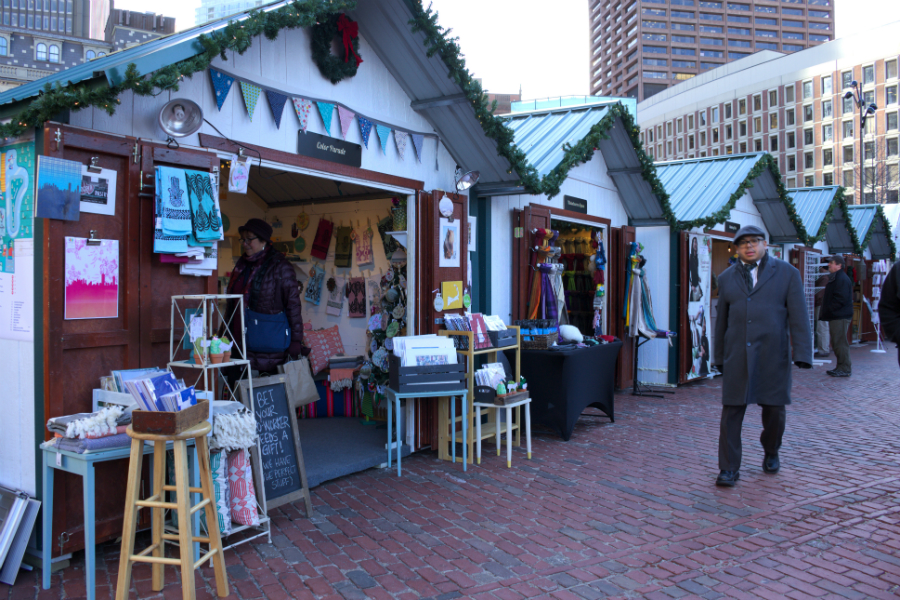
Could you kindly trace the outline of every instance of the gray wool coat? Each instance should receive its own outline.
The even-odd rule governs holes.
[[[725,270],[719,277],[718,302],[713,363],[723,370],[723,405],[763,404],[768,405],[789,405],[792,380],[792,363],[796,362],[805,367],[811,366],[813,358],[812,338],[809,317],[799,271],[787,263],[769,255],[765,267],[759,272],[756,286],[748,294],[748,287],[740,270],[744,266],[739,262]]]

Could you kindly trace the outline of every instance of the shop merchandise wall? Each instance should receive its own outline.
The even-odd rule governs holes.
[[[234,246],[239,245],[238,228],[250,218],[261,218],[272,224],[277,221],[282,225],[273,229],[273,241],[293,242],[292,228],[301,212],[309,216],[308,226],[299,233],[306,243],[304,250],[299,255],[303,262],[293,262],[299,280],[305,288],[309,270],[316,263],[326,268],[325,281],[334,276],[338,281],[351,277],[378,278],[390,268],[376,224],[388,215],[391,207],[391,197],[386,195],[385,199],[311,205],[268,210],[264,202],[249,190],[247,195],[229,193],[226,199],[220,200],[221,209],[228,218],[230,227],[226,233],[227,240]],[[343,223],[343,227],[352,225],[354,230],[371,228],[373,232],[372,244],[374,264],[360,268],[357,264],[354,244],[351,268],[334,268],[336,239],[333,235],[326,263],[309,257],[319,221],[323,218],[333,221],[335,230]],[[349,318],[346,298],[339,318],[326,314],[327,290],[323,290],[323,301],[317,306],[306,301],[301,293],[303,321],[312,325],[314,330],[338,325],[346,355],[360,355],[365,354],[367,318]],[[230,247],[222,247],[219,253],[219,275],[224,278],[232,269],[236,260]]]
[[[650,290],[654,315],[658,328],[672,330],[675,325],[674,320],[670,322],[670,310],[669,295],[678,292],[670,280],[671,264],[669,259],[671,239],[669,227],[638,227],[636,231],[636,240],[644,246],[643,255],[647,260],[645,271]],[[641,382],[651,384],[668,384],[668,360],[670,348],[667,340],[657,339],[644,344],[639,350],[637,379]],[[672,340],[673,346],[677,340]]]
[[[484,312],[500,316],[508,324],[512,318],[513,294],[522,294],[525,290],[512,290],[512,264],[514,216],[513,210],[522,209],[530,203],[563,209],[565,194],[587,200],[587,215],[609,219],[611,228],[627,225],[628,220],[618,191],[607,171],[607,167],[601,152],[595,152],[591,161],[572,170],[562,186],[559,194],[550,200],[545,195],[525,195],[497,196],[489,198],[491,236],[490,245],[490,259],[493,265],[491,284],[491,307]],[[612,268],[608,264],[607,272]]]

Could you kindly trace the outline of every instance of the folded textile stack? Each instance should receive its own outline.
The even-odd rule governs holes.
[[[328,363],[329,369],[352,369],[361,366],[363,360],[363,356],[357,356],[335,355],[329,359]]]
[[[240,403],[232,401],[213,401],[213,430],[209,445],[211,450],[225,450],[230,451],[247,448],[254,446],[258,436],[256,420],[249,410]]]
[[[131,438],[124,432],[127,426],[131,421],[131,410],[120,406],[109,406],[96,413],[83,413],[53,418],[48,421],[47,427],[55,436],[55,443],[59,450],[81,453],[128,446]]]
[[[352,387],[353,381],[354,373],[362,364],[363,360],[363,356],[353,356],[337,355],[329,358],[329,385],[331,390],[336,392]]]
[[[84,453],[129,446],[131,439],[125,432],[120,434],[112,435],[98,438],[86,439],[58,438],[56,446],[59,450],[77,453]]]

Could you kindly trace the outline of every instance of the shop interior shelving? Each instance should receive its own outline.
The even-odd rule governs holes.
[[[251,367],[245,351],[246,341],[243,329],[234,335],[238,322],[235,317],[243,314],[243,295],[188,295],[172,297],[169,359],[168,370],[185,378],[185,383],[206,391],[211,391],[215,398],[240,402],[239,391],[241,382],[247,381],[251,399],[253,392],[253,381]],[[258,439],[256,445],[249,448],[259,515],[259,526],[249,526],[233,523],[231,533],[223,538],[223,550],[266,535],[271,544],[271,524],[267,510]],[[209,348],[204,348],[199,361],[195,363],[190,357],[191,351],[183,348],[186,342],[190,344],[191,327],[187,315],[187,310],[195,310],[191,317],[202,317],[202,329],[199,336],[208,339],[219,332],[233,342],[232,357],[228,362],[210,363]],[[230,384],[227,377],[221,376],[220,370],[227,367],[240,367],[240,376]],[[230,315],[225,314],[228,300],[236,302]],[[256,419],[252,401],[248,408]],[[179,359],[178,355],[188,353],[188,359]],[[256,530],[241,536],[234,535],[249,530]],[[188,374],[196,371],[196,378]]]
[[[474,333],[469,331],[460,331],[440,330],[439,335],[460,338],[460,345],[465,345],[467,349],[457,349],[458,356],[466,357],[467,396],[469,420],[467,440],[463,440],[462,432],[457,430],[454,422],[452,440],[450,433],[448,398],[442,398],[439,410],[439,458],[452,461],[450,443],[467,443],[468,463],[473,463],[475,438],[475,419],[481,419],[484,415],[488,415],[488,422],[481,427],[481,436],[482,440],[495,438],[498,426],[502,435],[505,435],[510,426],[514,434],[514,445],[519,447],[521,440],[521,414],[520,407],[515,407],[515,420],[511,424],[498,422],[499,411],[491,411],[487,409],[474,411],[474,387],[475,357],[487,355],[490,362],[498,362],[497,357],[499,352],[515,351],[515,359],[513,368],[516,383],[520,380],[521,375],[520,360],[521,342],[520,327],[511,326],[507,328],[516,330],[516,344],[508,347],[475,350]],[[463,417],[457,416],[456,423],[460,422]],[[456,462],[463,462],[459,454]],[[468,343],[462,342],[465,338]]]

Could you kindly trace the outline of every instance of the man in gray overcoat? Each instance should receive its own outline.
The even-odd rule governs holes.
[[[786,405],[790,403],[792,361],[800,368],[811,368],[813,351],[811,328],[799,271],[791,265],[767,254],[764,230],[751,224],[741,228],[734,237],[739,261],[720,274],[713,363],[723,374],[723,408],[720,425],[718,486],[733,486],[739,478],[741,459],[741,428],[747,404],[759,404],[762,409],[763,432],[760,439],[765,453],[762,469],[767,473],[775,473],[780,469],[779,452],[785,427]]]

